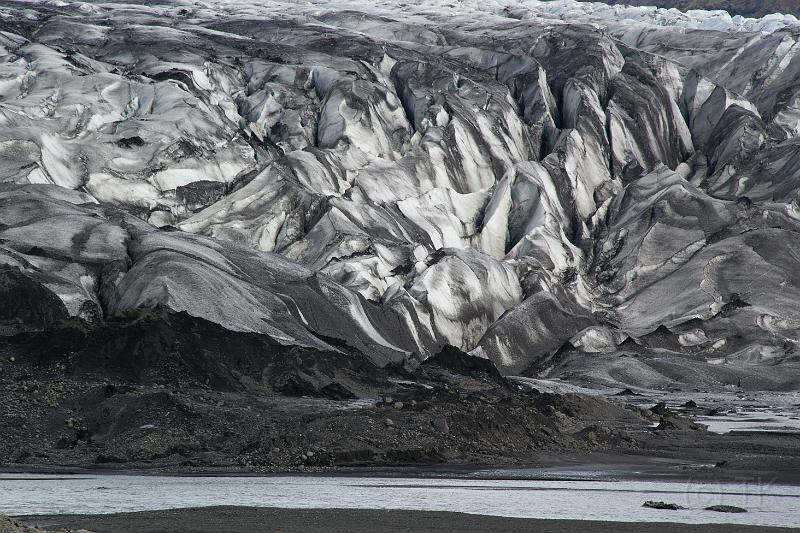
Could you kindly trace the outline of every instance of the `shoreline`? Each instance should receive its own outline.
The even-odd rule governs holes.
[[[361,509],[299,509],[240,507],[205,507],[100,515],[71,515],[21,516],[16,518],[30,526],[49,528],[87,529],[96,533],[122,533],[148,531],[170,531],[176,533],[221,533],[226,532],[245,533],[271,531],[286,533],[370,533],[376,531],[387,533],[414,531],[420,533],[469,532],[495,533],[508,532],[565,533],[576,531],[590,531],[597,533],[779,533],[797,531],[793,528],[787,528],[725,524],[683,524],[667,522],[669,514],[665,512],[665,522],[610,522],[546,519],[507,518],[474,514],[434,511],[381,510]]]
[[[500,465],[494,464],[462,464],[323,467],[269,471],[258,471],[234,468],[124,468],[95,465],[82,466],[66,465],[0,465],[0,475],[48,475],[59,476],[82,475],[109,476],[225,477],[280,477],[293,476],[302,477],[403,478],[448,478],[484,480],[583,481],[590,479],[604,481],[715,482],[737,482],[768,479],[772,483],[800,487],[800,471],[756,468],[727,468],[704,461],[705,458],[696,456],[657,457],[634,454],[597,453],[593,454],[549,454],[540,456],[537,461],[529,464]]]

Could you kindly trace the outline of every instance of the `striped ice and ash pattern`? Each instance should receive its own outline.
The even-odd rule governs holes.
[[[800,381],[800,23],[791,15],[750,19],[719,12],[691,12],[560,0],[223,2],[203,0],[91,2],[5,0],[0,7],[0,264],[10,265],[56,294],[69,314],[94,323],[133,309],[157,307],[186,312],[234,331],[261,333],[281,344],[332,352],[357,352],[375,363],[412,366],[449,345],[491,360],[503,373],[567,378],[573,381],[661,388],[677,383],[713,388],[791,389]]]

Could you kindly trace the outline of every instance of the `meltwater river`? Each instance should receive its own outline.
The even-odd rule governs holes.
[[[105,513],[223,505],[295,508],[356,508],[449,511],[511,517],[639,522],[730,523],[771,526],[800,527],[800,487],[757,483],[726,483],[586,480],[516,480],[437,478],[316,477],[312,476],[214,477],[124,475],[54,475],[0,474],[0,513],[16,515]],[[661,511],[641,507],[645,500],[661,500],[684,506],[687,510]],[[743,514],[725,514],[702,510],[710,505],[736,505],[750,510]]]

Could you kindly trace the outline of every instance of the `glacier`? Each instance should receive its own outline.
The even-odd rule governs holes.
[[[503,373],[556,377],[600,385],[623,384],[660,388],[688,382],[711,388],[787,389],[800,383],[800,195],[800,22],[791,15],[750,19],[709,12],[616,6],[570,0],[404,1],[218,2],[214,1],[90,2],[9,0],[0,7],[0,264],[12,265],[55,292],[71,315],[97,322],[131,309],[167,306],[239,331],[262,333],[285,345],[360,352],[377,364],[415,365],[449,345],[491,360]]]

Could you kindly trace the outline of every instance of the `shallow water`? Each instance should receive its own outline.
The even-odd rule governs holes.
[[[729,523],[800,527],[800,487],[753,483],[678,483],[643,481],[441,479],[286,476],[282,477],[191,477],[112,475],[48,475],[0,474],[0,513],[19,515],[29,514],[104,513],[201,506],[228,505],[297,508],[354,508],[436,510],[511,517],[621,521],[669,521],[689,523]],[[689,509],[679,511],[659,511],[641,507],[645,500],[660,500],[676,503]],[[747,514],[724,514],[701,510],[709,505],[736,505],[749,509]]]
[[[618,396],[619,388],[603,388],[593,389],[558,380],[553,380],[513,377],[514,381],[524,386],[529,386],[544,392],[575,393],[604,396],[614,402],[630,404],[645,408],[649,408],[659,402],[665,402],[670,408],[688,415],[697,415],[697,421],[708,427],[709,431],[722,434],[736,431],[759,432],[781,432],[800,433],[800,391],[786,392],[763,391],[759,392],[726,391],[718,392],[704,392],[690,391],[672,392],[641,389],[637,390],[638,395],[628,396]],[[694,401],[701,409],[697,411],[683,409],[683,405],[690,400]],[[703,410],[714,409],[720,411],[712,417],[702,414]]]
[[[707,426],[709,431],[717,433],[727,433],[737,431],[760,432],[785,432],[800,433],[800,392],[760,392],[742,393],[736,392],[722,393],[683,392],[678,393],[650,392],[641,397],[620,397],[615,399],[644,407],[652,406],[654,402],[664,401],[669,407],[692,415],[692,410],[682,411],[682,405],[691,399],[702,409],[716,409],[720,412],[713,416],[698,415],[696,421]]]

